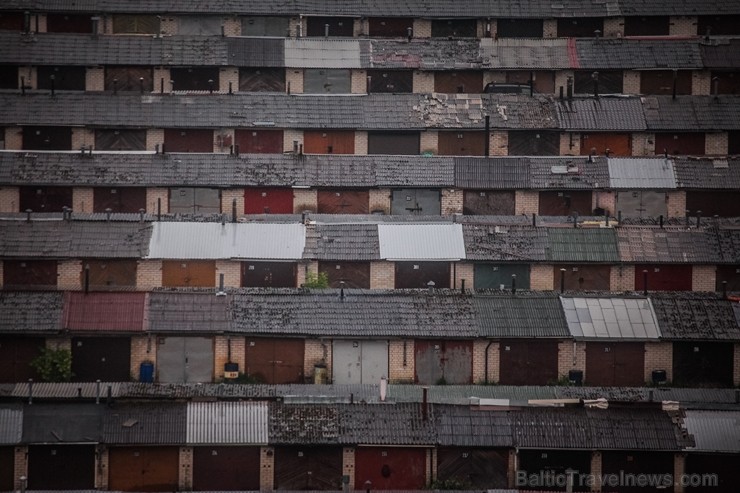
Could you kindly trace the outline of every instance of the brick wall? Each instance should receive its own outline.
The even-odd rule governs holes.
[[[314,370],[314,366],[319,363],[324,363],[327,367],[327,376],[330,382],[332,374],[332,358],[331,341],[327,341],[316,339],[306,339],[304,349],[304,374],[309,381],[313,383]]]
[[[299,69],[295,69],[288,68],[286,71],[286,91],[292,94],[299,94],[303,93],[303,70]]]
[[[368,135],[367,131],[355,131],[354,136],[354,155],[368,155]]]
[[[354,94],[368,94],[367,74],[365,70],[353,69],[351,72],[351,87],[350,91]]]
[[[712,292],[716,290],[716,266],[712,265],[694,265],[692,268],[692,291],[699,291]]]
[[[164,88],[164,93],[169,93],[172,91],[171,76],[170,69],[165,67],[155,67],[153,71],[153,84],[154,92],[158,93],[161,92],[162,87]],[[164,82],[163,87],[162,84],[162,79]]]
[[[488,348],[488,383],[496,383],[500,378],[500,374],[499,370],[500,364],[499,342],[494,342],[483,339],[476,339],[473,345],[473,382],[477,384],[486,383],[486,369],[485,365],[486,359],[486,348]]]
[[[244,214],[245,201],[244,196],[244,188],[236,188],[234,189],[226,189],[221,191],[221,211],[229,215],[230,220],[231,219],[233,210],[233,201],[236,200],[236,217],[238,218]]]
[[[492,131],[489,136],[489,142],[490,152],[491,156],[508,156],[508,132],[504,131]]]
[[[554,289],[553,269],[553,265],[532,264],[530,272],[530,286],[532,290],[550,290]]]
[[[388,347],[389,357],[389,375],[388,377],[389,383],[411,383],[414,379],[415,369],[414,340],[391,340]]]
[[[298,263],[296,270],[296,287],[301,287],[305,283],[306,277],[306,272],[309,268],[309,264]]]
[[[611,191],[601,191],[595,190],[592,195],[593,201],[592,205],[592,209],[601,208],[607,213],[611,216],[616,216],[616,193]]]
[[[88,67],[86,70],[86,75],[85,90],[89,92],[96,91],[104,91],[104,74],[105,72],[103,67]]]
[[[179,467],[178,486],[179,491],[192,491],[193,460],[193,451],[192,447],[180,447],[179,452]]]
[[[150,290],[162,286],[162,261],[158,260],[137,260],[136,283],[137,290]]]
[[[369,189],[369,208],[370,212],[377,211],[381,211],[385,214],[390,214],[391,208],[391,191],[388,189]]]
[[[586,358],[585,343],[581,342],[577,343],[571,340],[559,341],[558,348],[558,370],[559,378],[567,377],[570,370],[583,370],[584,380],[587,378],[586,373]]]
[[[152,214],[157,214],[159,205],[161,202],[161,213],[166,215],[169,211],[169,190],[165,188],[147,188],[146,193],[146,212]]]
[[[507,469],[508,485],[509,488],[514,489],[516,485],[516,472],[518,469],[518,460],[517,451],[514,449],[510,449],[508,453]]]
[[[632,156],[651,156],[655,155],[655,135],[651,133],[632,133]]]
[[[652,381],[652,370],[665,370],[668,382],[672,381],[673,375],[672,376],[673,361],[672,356],[673,354],[672,343],[668,342],[646,342],[644,345],[645,350],[644,365],[644,380],[648,383]]]
[[[442,215],[462,214],[463,210],[463,190],[459,189],[451,189],[443,188],[441,195],[441,211]]]
[[[239,72],[238,68],[232,67],[221,67],[219,73],[219,88],[218,90],[222,93],[229,94],[229,84],[231,84],[231,88],[232,92],[238,92],[239,88]]]
[[[80,150],[83,146],[87,148],[94,147],[95,141],[95,137],[94,130],[91,129],[77,128],[72,129],[71,144],[72,150]]]
[[[19,212],[20,203],[19,192],[19,188],[15,187],[0,187],[0,212]]]
[[[497,83],[506,83],[506,72],[500,71],[484,71],[483,76],[483,86],[485,87],[487,84],[492,82]]]
[[[567,78],[569,77],[573,78],[574,74],[573,70],[559,70],[555,72],[555,93],[559,95],[560,87],[563,87],[564,94],[567,95]]]
[[[237,17],[230,17],[224,19],[223,24],[223,32],[225,36],[241,36],[242,32],[241,27],[241,20]],[[233,88],[236,92],[238,85]]]
[[[671,16],[669,26],[669,35],[674,36],[693,36],[698,34],[702,35],[706,33],[697,33],[697,17],[693,16]]]
[[[623,94],[640,94],[641,76],[639,71],[629,70],[625,70],[623,73]]]
[[[45,347],[50,349],[57,350],[63,350],[65,349],[71,351],[71,338],[55,337],[50,337],[45,339]]]
[[[581,151],[580,146],[580,134],[575,132],[571,133],[565,132],[560,134],[559,155],[579,155]]]
[[[307,210],[311,212],[316,212],[317,208],[317,190],[305,189],[294,189],[294,213],[299,214]]]
[[[515,190],[515,215],[525,214],[529,215],[538,213],[539,207],[539,194],[537,191],[525,190]]]
[[[342,457],[342,470],[343,476],[347,476],[349,478],[349,482],[347,486],[348,490],[351,491],[355,490],[355,449],[351,447],[344,447]]]
[[[355,18],[353,24],[353,36],[358,37],[367,36],[368,31],[366,18]]]
[[[217,153],[231,153],[231,144],[235,142],[234,136],[236,131],[232,128],[228,129],[221,128],[223,129],[215,129],[213,132],[213,147],[212,152]]]
[[[296,142],[300,150],[300,147],[304,141],[303,134],[303,130],[289,129],[285,129],[283,132],[283,152],[292,152],[294,149],[294,141]]]
[[[260,452],[260,491],[267,492],[273,491],[274,487],[274,449],[271,447],[262,446]]]
[[[590,474],[596,478],[600,478],[602,473],[602,457],[601,452],[597,451],[591,451],[591,457]],[[597,480],[593,482],[590,491],[595,492],[601,492],[601,481]]]
[[[430,93],[434,92],[434,73],[432,72],[415,70],[413,73],[412,88],[413,93]]]
[[[131,351],[130,370],[132,380],[139,381],[141,363],[146,361],[151,362],[156,365],[156,337],[140,335],[142,336],[131,336]]]
[[[432,21],[429,19],[425,19],[415,18],[413,21],[413,36],[416,38],[430,38],[432,34]]]
[[[4,133],[5,150],[22,150],[23,146],[23,135],[21,127],[6,127]]]
[[[295,17],[291,19],[290,24],[293,30],[293,32],[296,36],[300,35],[305,37],[307,32],[307,18],[305,17],[297,18]]]
[[[155,151],[158,145],[161,150],[161,147],[164,142],[164,129],[146,129],[146,135],[145,150],[150,151]]]
[[[474,283],[474,266],[472,263],[456,262],[451,270],[451,286],[456,289],[461,289],[463,279],[465,282],[465,289],[473,289]]]
[[[692,84],[691,95],[709,95],[711,92],[711,72],[704,70],[705,71],[694,70],[692,73]]]
[[[28,464],[27,460],[28,454],[28,446],[18,446],[14,448],[14,461],[13,476],[14,486],[17,491],[25,490],[26,489],[20,477],[28,477]]]
[[[73,192],[72,207],[75,212],[84,213],[92,213],[93,211],[94,193],[93,188],[88,188],[74,187]]]
[[[429,448],[426,449],[425,472],[425,483],[428,484],[431,482],[433,477],[436,477],[436,450]]]
[[[740,343],[735,343],[734,348],[734,356],[733,381],[735,386],[740,386]]]
[[[77,290],[81,288],[81,277],[82,264],[80,260],[62,260],[58,262],[58,273],[57,288],[61,290]]]
[[[672,191],[667,193],[667,213],[668,217],[685,217],[686,213],[686,191]]]
[[[635,271],[633,265],[621,264],[623,265],[613,266],[610,270],[610,291],[630,291],[634,290],[635,284]]]
[[[420,132],[420,150],[422,154],[427,153],[438,154],[438,132],[435,130],[431,130],[427,129],[427,130]]]
[[[713,132],[705,134],[705,154],[710,155],[727,155],[728,151],[729,141],[727,132]]]
[[[39,13],[41,14],[36,14],[36,19],[31,18],[31,28],[34,32],[36,29],[36,21],[38,26],[38,32],[43,33],[48,32],[47,21],[47,14]]]
[[[612,38],[621,37],[624,35],[624,17],[608,17],[604,19],[603,36]]]
[[[220,278],[220,274],[224,274],[224,287],[240,287],[241,283],[241,262],[234,260],[216,260],[215,286],[219,286]]]
[[[36,67],[24,66],[20,66],[18,69],[18,88],[25,84],[27,89],[37,89],[38,85],[38,75]]]
[[[557,38],[557,19],[544,19],[543,24],[543,38]]]
[[[383,261],[374,261],[370,263],[370,289],[393,289],[395,286],[395,267],[393,262]]]
[[[179,20],[174,17],[162,17],[160,23],[160,34],[166,36],[178,35],[179,30]]]
[[[97,453],[95,459],[95,488],[99,490],[108,490],[108,476],[109,458],[108,447],[101,445],[97,445]]]
[[[683,477],[686,471],[685,464],[686,453],[676,452],[674,455],[674,460],[673,477],[677,479]],[[673,493],[684,493],[685,489],[681,481],[674,481]]]
[[[216,381],[220,381],[224,376],[224,365],[228,362],[238,363],[239,367],[239,371],[243,372],[245,368],[245,346],[246,342],[244,337],[238,336],[219,335],[214,338],[214,373]],[[231,349],[231,357],[229,360],[229,345]]]

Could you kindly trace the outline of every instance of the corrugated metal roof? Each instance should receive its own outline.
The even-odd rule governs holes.
[[[345,444],[372,445],[396,444],[411,445],[432,445],[436,444],[436,438],[434,406],[428,405],[427,421],[423,419],[420,405],[416,403],[399,403],[385,405],[369,404],[339,405],[340,419],[340,442]]]
[[[229,304],[228,297],[216,296],[214,292],[212,290],[205,292],[180,292],[156,291],[148,294],[148,330],[154,333],[163,332],[199,332],[203,333],[224,332],[229,330],[231,326],[231,320],[228,308]]]
[[[21,404],[2,404],[0,407],[0,445],[14,445],[21,442],[23,427],[23,410]]]
[[[483,67],[490,68],[533,69],[538,70],[572,68],[572,64],[569,54],[568,39],[564,38],[548,39],[527,39],[507,38],[501,39],[483,38],[480,45]]]
[[[103,442],[107,444],[121,444],[177,445],[186,443],[186,428],[187,416],[185,403],[165,402],[155,403],[116,403],[114,407],[108,408],[103,416]]]
[[[686,410],[684,419],[684,423],[687,430],[694,438],[696,444],[693,450],[707,452],[729,452],[736,453],[740,452],[740,411],[720,411]]]
[[[24,292],[2,291],[0,295],[0,332],[30,333],[35,332],[55,332],[60,329],[64,304],[62,292]]]
[[[465,406],[435,405],[434,409],[436,420],[436,429],[439,446],[487,447],[510,447],[513,443],[513,437],[510,414],[506,412],[479,410]]]
[[[654,307],[658,323],[664,338],[679,339],[724,340],[731,340],[740,341],[740,324],[736,318],[732,307],[738,305],[722,298],[720,294],[712,293],[690,292],[656,292],[651,295],[651,301]]]
[[[492,158],[454,157],[455,186],[463,188],[474,189],[525,189],[530,187],[529,172],[529,160],[525,158]]]
[[[103,331],[138,332],[145,330],[144,323],[146,293],[113,293],[95,292],[91,293],[77,292],[66,292],[65,297],[65,304],[62,327],[67,330],[74,331]]]
[[[532,293],[518,297],[510,294],[497,296],[476,296],[473,300],[481,337],[569,337],[570,335],[560,303],[554,294],[541,294]]]
[[[378,233],[381,259],[396,260],[458,260],[466,258],[462,229],[462,224],[405,224],[401,225],[393,224],[378,224]]]
[[[583,298],[575,297],[571,298],[561,297],[561,301],[570,333],[573,337],[589,339],[596,338],[625,339],[636,339],[643,340],[660,338],[661,334],[657,323],[657,319],[650,300],[646,299],[612,298]]]
[[[271,403],[269,417],[269,444],[311,444],[318,445],[339,443],[339,415],[338,406],[331,404],[327,405],[313,404],[309,405],[293,404]],[[362,399],[358,397],[358,401]]]
[[[619,258],[617,237],[613,229],[589,228],[548,228],[548,235],[549,250],[547,258],[552,261],[561,262],[604,262],[615,263],[619,262]]]
[[[356,223],[354,224],[316,224],[314,228],[307,228],[306,250],[304,254],[306,258],[322,260],[345,260],[356,261],[380,259],[377,224],[368,223]]]
[[[472,260],[507,261],[541,261],[546,260],[547,250],[549,246],[547,229],[529,226],[503,226],[466,223],[463,228],[466,251],[466,258]],[[472,220],[481,218],[475,216]]]
[[[557,112],[557,116],[560,123],[560,128],[568,130],[617,131],[623,132],[630,131],[643,131],[648,128],[640,99],[632,97],[607,97],[566,100],[562,101],[558,100],[554,102]]]
[[[701,230],[686,229],[682,227],[648,228],[633,227],[619,227],[617,231],[620,258],[622,262],[635,263],[675,263],[698,264],[712,264],[721,263],[723,260],[717,248],[716,236]]]
[[[42,403],[36,403],[32,405],[25,405],[23,412],[23,443],[99,443],[101,438],[101,418],[106,405],[86,403],[48,404]]]
[[[90,399],[98,397],[103,398],[107,397],[107,389],[111,386],[111,396],[114,397],[121,395],[127,384],[118,382],[101,382],[99,385],[95,382],[60,382],[56,383],[40,382],[33,382],[31,393],[33,398],[55,398],[66,399],[81,398]],[[29,398],[29,382],[24,382],[15,384],[11,393],[12,397]]]
[[[187,404],[187,420],[186,443],[191,444],[268,444],[268,406],[266,402],[192,402]]]
[[[668,159],[632,158],[608,158],[609,175],[611,187],[617,189],[675,189],[677,186],[673,160]]]
[[[361,57],[361,43],[370,43],[365,40],[337,39],[325,39],[287,38],[285,42],[285,67],[290,68],[362,68]]]
[[[305,241],[305,226],[300,224],[226,223],[185,223],[157,222],[154,225],[147,258],[160,259],[227,259],[231,258],[254,259],[288,259],[297,260],[302,258]]]
[[[689,189],[727,189],[736,190],[740,189],[740,159],[736,158],[729,157],[718,159],[695,159],[678,158],[674,160],[674,169],[678,187]],[[726,163],[726,166],[716,166],[715,164]]]

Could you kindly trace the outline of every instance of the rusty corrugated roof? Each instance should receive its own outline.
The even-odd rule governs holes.
[[[93,331],[140,332],[145,330],[145,316],[146,294],[137,292],[114,293],[102,292],[89,293],[79,292],[66,292],[65,297],[65,302],[63,314],[63,328],[72,331]]]

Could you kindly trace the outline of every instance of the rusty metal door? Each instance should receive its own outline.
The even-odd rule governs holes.
[[[88,34],[92,33],[93,24],[91,15],[87,14],[58,14],[48,13],[46,16],[46,32],[53,33],[73,33]]]
[[[560,281],[561,273],[560,269],[564,268],[565,289],[577,291],[592,290],[597,290],[610,291],[610,271],[611,269],[609,265],[591,265],[587,264],[575,265],[555,265],[553,274],[557,285]]]
[[[38,379],[37,373],[29,364],[40,354],[41,350],[44,346],[44,339],[42,338],[19,336],[4,336],[0,338],[0,383],[10,383],[27,382],[30,378]]]
[[[146,150],[146,130],[103,129],[95,129],[95,147],[97,150],[120,151],[142,151]]]
[[[666,264],[664,265],[635,265],[635,290],[640,291],[644,290],[644,270],[648,270],[648,291],[692,291],[692,266],[680,264]]]
[[[546,339],[535,340],[527,339],[505,339],[500,342],[499,352],[500,356],[500,378],[499,383],[503,385],[546,385],[558,380],[558,341]]]
[[[143,447],[112,447],[108,449],[109,461],[109,489],[116,491],[154,492],[171,491],[178,491],[179,457],[179,447]]]
[[[276,490],[341,490],[343,469],[342,464],[342,447],[287,447],[275,447],[275,461],[274,486]]]
[[[83,263],[83,269],[80,275],[81,286],[84,286],[85,270],[89,271],[89,281],[91,289],[104,289],[114,287],[136,287],[137,260],[85,260]]]
[[[418,155],[420,152],[420,132],[368,132],[368,154],[412,155]]]
[[[138,66],[105,66],[104,87],[106,91],[141,91],[150,92],[154,90],[153,71],[152,67]]]
[[[404,37],[408,36],[409,28],[413,29],[413,18],[375,17],[370,17],[368,21],[369,25],[369,37]]]
[[[369,86],[368,91],[371,93],[409,93],[413,92],[413,71],[409,70],[386,70],[376,69],[367,71],[367,77],[369,77]]]
[[[20,197],[20,213],[30,209],[35,212],[62,212],[63,207],[72,207],[73,203],[73,187],[20,187],[19,193]]]
[[[388,342],[384,340],[334,340],[332,344],[332,384],[379,384],[382,377],[388,377]]]
[[[3,260],[3,289],[27,289],[31,287],[50,289],[56,289],[57,285],[57,261],[53,260]]]
[[[354,131],[304,131],[304,152],[308,154],[354,154]]]
[[[72,150],[72,127],[51,127],[29,126],[22,127],[22,150]]]
[[[581,146],[580,151],[582,156],[591,154],[604,155],[607,149],[610,151],[610,156],[632,156],[631,143],[631,135],[628,133],[581,133]]]
[[[474,285],[475,289],[511,289],[512,281],[512,275],[516,275],[516,285],[518,289],[530,289],[530,266],[527,264],[502,264],[476,263],[474,266]]]
[[[214,356],[213,352],[213,339],[204,337],[159,337],[157,343],[157,365],[158,383],[207,383],[213,381]]]
[[[643,477],[655,478],[657,484],[653,487],[642,485],[636,482],[625,481],[617,487],[605,483],[602,491],[606,492],[610,491],[622,493],[645,493],[646,491],[659,493],[671,490],[672,478],[674,471],[674,452],[648,451],[603,451],[601,471],[607,477]],[[715,488],[707,488],[699,491],[710,491]],[[661,481],[657,482],[659,477]]]
[[[727,282],[726,287],[727,291],[740,291],[740,265],[718,265],[716,268],[716,290],[720,292],[723,290],[723,281]]]
[[[473,342],[456,340],[422,340],[418,339],[414,341],[415,353],[415,383],[426,385],[451,384],[472,384],[472,364]]]
[[[506,83],[513,84],[529,84],[530,79],[534,76],[533,83],[533,88],[534,92],[544,94],[551,94],[555,92],[555,71],[529,71],[523,70],[521,71],[506,71]]]
[[[392,191],[391,204],[391,214],[398,215],[441,215],[441,195],[439,190],[429,189],[401,189]]]
[[[138,213],[142,209],[146,210],[146,188],[138,187],[126,187],[122,188],[112,187],[94,187],[93,212],[100,213],[106,212],[108,208],[115,213]]]
[[[209,129],[164,129],[164,143],[166,152],[187,152],[210,153],[214,153],[214,141],[213,130]]]
[[[95,445],[30,445],[28,449],[28,479],[27,486],[29,490],[87,490],[94,489],[95,463]]]
[[[293,214],[293,201],[294,197],[293,190],[288,188],[246,188],[244,194],[245,210],[245,214]]]
[[[627,218],[636,217],[657,217],[661,215],[667,218],[667,194],[664,192],[659,192],[647,190],[639,190],[637,191],[621,191],[617,192],[617,210],[622,212],[622,216]]]
[[[645,385],[644,362],[644,344],[640,342],[586,342],[586,364],[585,381],[592,386],[641,386]]]
[[[285,92],[285,69],[281,68],[239,68],[239,91],[244,92]]]
[[[37,67],[37,83],[38,89],[47,90],[51,90],[53,79],[53,85],[56,90],[85,91],[86,86],[86,68],[81,66],[49,66],[41,65]]]
[[[539,215],[550,216],[568,216],[576,212],[581,216],[592,215],[592,191],[541,191],[539,194]]]
[[[440,447],[437,452],[437,481],[455,481],[462,483],[471,488],[482,490],[493,489],[505,489],[508,485],[508,450],[481,449],[456,447]]]
[[[673,383],[678,386],[699,387],[731,387],[733,383],[733,371],[734,351],[732,343],[720,342],[688,341],[673,341]]]
[[[695,213],[701,211],[703,217],[711,217],[715,215],[722,217],[740,217],[740,192],[736,191],[686,191],[686,209]]]
[[[318,208],[318,213],[329,214],[369,214],[369,190],[319,190],[317,202]]]
[[[162,285],[165,287],[215,287],[216,268],[215,261],[201,261],[189,260],[185,261],[169,260],[164,260],[162,267]]]
[[[450,37],[457,38],[473,38],[477,37],[477,19],[432,19],[432,29],[431,33],[432,37],[439,37],[446,38]]]
[[[440,131],[438,134],[438,154],[444,156],[483,156],[485,152],[485,141],[487,137],[486,132],[476,131]]]
[[[583,17],[580,16],[576,17],[561,18],[557,20],[557,37],[594,37],[597,30],[603,35],[604,29],[604,25],[603,18],[599,17]]]
[[[170,68],[170,75],[173,82],[172,87],[173,91],[208,91],[212,89],[216,91],[219,89],[219,67],[188,67],[186,68]]]
[[[700,132],[687,132],[683,133],[655,133],[655,155],[663,154],[666,150],[670,155],[691,155],[700,156],[705,154],[705,134]]]
[[[268,153],[283,153],[283,130],[263,130],[237,129],[235,132],[235,144],[239,146],[240,153],[253,153],[257,154]]]
[[[193,491],[256,491],[260,489],[260,447],[232,446],[204,446],[193,448]]]
[[[427,450],[423,448],[385,447],[357,447],[355,451],[355,486],[362,487],[367,480],[371,482],[373,490],[422,490],[426,485],[426,460]]]
[[[340,281],[344,281],[344,288],[370,289],[370,262],[343,262],[319,261],[319,273],[325,273],[329,281],[329,287],[333,288],[337,288],[341,287]]]
[[[434,287],[437,289],[450,287],[450,262],[435,262],[395,262],[395,289],[416,288],[427,288],[430,281],[434,283]]]
[[[552,131],[531,131],[522,130],[518,131],[508,131],[508,155],[513,156],[556,156],[560,154],[560,136],[558,132]]]
[[[97,380],[104,382],[125,382],[130,381],[132,377],[130,364],[131,360],[131,339],[127,337],[78,337],[72,339],[72,371],[74,375],[73,381],[80,382],[93,382]]]
[[[4,446],[0,448],[0,491],[13,491],[16,487],[14,478],[15,464],[15,450],[13,446]]]
[[[242,262],[241,269],[242,287],[296,288],[296,274],[297,264],[293,262]]]
[[[304,383],[304,339],[278,338],[248,338],[246,345],[246,374],[268,384]]]
[[[333,37],[353,37],[354,33],[354,19],[351,17],[342,17],[310,16],[306,18],[307,20],[306,36],[310,37],[322,37],[326,36]],[[327,29],[328,24],[328,33]]]
[[[437,71],[434,76],[435,85],[434,86],[434,91],[440,93],[483,93],[483,71]]]
[[[673,93],[674,81],[674,74],[672,70],[648,70],[640,72],[640,93],[644,95],[670,95]],[[676,85],[676,95],[690,95],[692,87],[692,70],[680,70],[677,72]],[[656,141],[656,150],[658,149]]]
[[[468,215],[514,215],[515,211],[515,192],[511,191],[500,191],[464,190],[464,197],[463,214]]]

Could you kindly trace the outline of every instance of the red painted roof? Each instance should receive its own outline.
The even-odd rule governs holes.
[[[107,331],[138,332],[145,330],[145,317],[146,293],[100,293],[66,292],[63,316],[63,328],[72,331],[90,331],[103,332]]]

